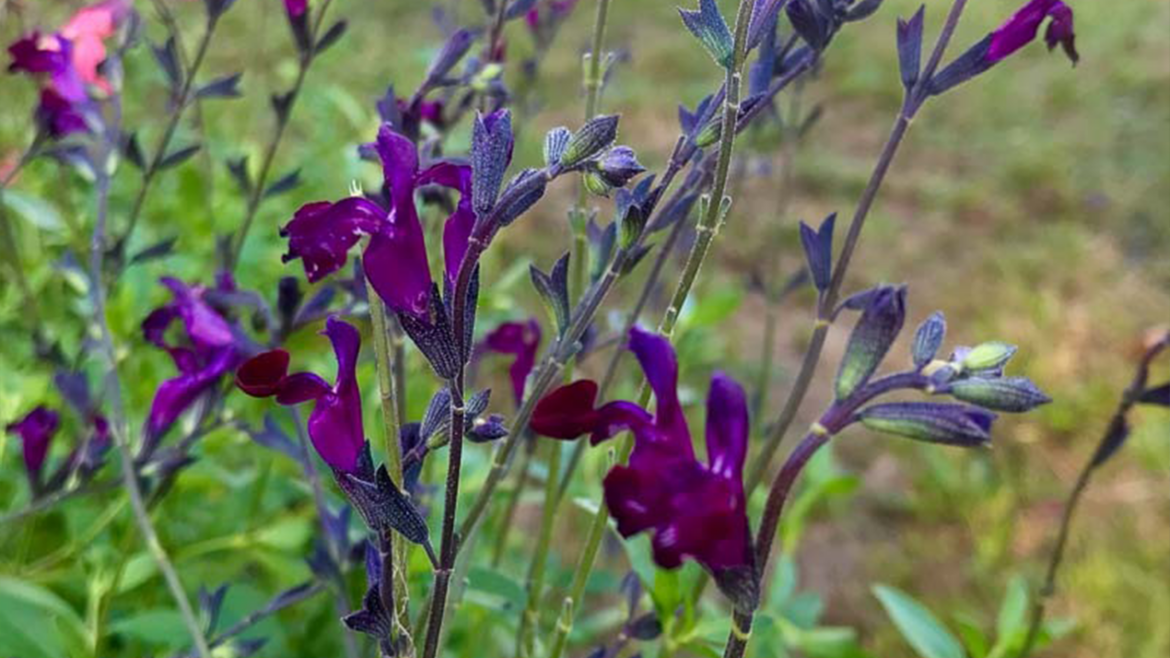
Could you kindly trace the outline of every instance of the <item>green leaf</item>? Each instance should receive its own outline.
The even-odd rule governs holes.
[[[28,582],[14,578],[0,576],[0,655],[17,655],[31,658],[41,656],[53,658],[78,654],[85,641],[85,627],[80,617],[67,603],[49,590]]]
[[[24,193],[18,190],[5,190],[2,197],[3,201],[13,212],[22,217],[38,229],[57,232],[65,229],[65,224],[56,208],[44,199]]]
[[[1029,601],[1027,585],[1022,576],[1016,575],[1009,581],[998,615],[996,627],[996,642],[988,656],[1003,657],[1013,655],[1023,643],[1027,630],[1027,617]]]
[[[116,621],[109,626],[111,632],[151,646],[162,646],[177,648],[185,646],[189,639],[183,619],[178,611],[166,609],[153,609]]]
[[[965,658],[966,654],[959,642],[926,607],[908,595],[892,587],[880,584],[873,586],[873,592],[906,640],[922,658]]]
[[[525,606],[526,594],[522,585],[501,572],[482,567],[473,567],[468,574],[468,590],[472,592],[481,592],[504,600],[515,610],[522,610]]]

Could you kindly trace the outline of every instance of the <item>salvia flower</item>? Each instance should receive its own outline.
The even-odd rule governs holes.
[[[240,358],[236,336],[227,321],[205,299],[206,288],[188,285],[178,279],[167,277],[160,280],[172,293],[174,301],[153,311],[142,323],[143,336],[150,343],[168,352],[180,374],[162,383],[156,392],[149,414],[146,427],[146,452],[150,450],[183,412],[189,408],[205,393],[211,390],[220,377],[235,367]],[[184,329],[184,340],[179,343],[169,341],[166,335],[168,327],[176,320],[180,321]],[[229,281],[221,281],[220,286],[232,287]]]
[[[418,188],[433,184],[457,190],[462,194],[457,209],[445,222],[443,242],[448,282],[453,280],[463,259],[475,217],[471,204],[471,168],[443,161],[420,171],[418,152],[412,141],[384,125],[379,132],[375,148],[382,161],[391,207],[388,212],[364,197],[350,197],[335,203],[317,202],[304,205],[280,231],[290,242],[284,261],[301,259],[309,282],[315,282],[345,265],[348,250],[358,242],[363,234],[371,236],[363,260],[364,271],[379,295],[392,310],[422,319],[428,318],[433,286],[422,227],[413,197]]]
[[[305,15],[308,9],[308,0],[284,0],[284,4],[288,17],[292,20],[297,20]]]
[[[1060,0],[1030,0],[1007,21],[992,33],[990,45],[986,56],[989,61],[996,62],[1001,61],[1036,39],[1040,27],[1046,19],[1051,19],[1045,33],[1045,41],[1050,51],[1059,44],[1074,64],[1078,61],[1079,57],[1075,47],[1075,38],[1073,22],[1073,13],[1070,7]]]
[[[713,376],[709,393],[706,431],[707,463],[699,462],[694,453],[690,434],[677,393],[678,368],[674,351],[665,337],[635,328],[631,333],[629,347],[634,352],[656,397],[656,410],[653,415],[631,402],[615,401],[594,409],[597,385],[584,379],[556,390],[538,404],[531,423],[534,432],[566,440],[588,432],[594,444],[627,429],[634,433],[635,445],[628,465],[613,467],[604,480],[605,499],[624,537],[651,531],[654,561],[664,568],[675,568],[690,557],[713,573],[723,589],[739,605],[754,607],[755,593],[754,559],[742,477],[749,427],[744,389],[721,372]],[[729,592],[726,582],[750,583],[747,588]]]
[[[1080,60],[1076,49],[1072,9],[1060,0],[1029,0],[1018,11],[997,29],[978,42],[933,76],[929,84],[929,94],[937,95],[982,73],[1021,49],[1036,38],[1044,21],[1050,19],[1045,35],[1045,40],[1050,51],[1059,44],[1074,65]]]
[[[288,374],[290,356],[287,351],[280,349],[262,353],[246,361],[236,372],[236,385],[252,397],[274,397],[281,405],[294,405],[311,400],[315,400],[315,406],[309,417],[308,430],[313,446],[328,465],[342,473],[357,473],[365,444],[360,393],[356,378],[356,366],[360,348],[360,334],[354,326],[330,316],[323,333],[331,340],[338,365],[336,381],[331,387],[322,377],[310,372]]]
[[[23,456],[27,473],[34,481],[38,479],[44,465],[52,439],[59,427],[60,422],[59,413],[39,405],[19,420],[7,425],[6,432],[21,437]]]
[[[509,370],[513,393],[517,406],[522,402],[526,381],[535,365],[542,334],[539,322],[533,318],[525,322],[506,322],[501,324],[486,336],[482,345],[489,351],[497,353],[515,356]]]

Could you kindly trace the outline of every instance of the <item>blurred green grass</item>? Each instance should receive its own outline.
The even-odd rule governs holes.
[[[1058,502],[1090,450],[1126,380],[1140,330],[1170,317],[1170,2],[1091,3],[1074,1],[1082,63],[1076,70],[1038,45],[933,103],[919,117],[868,224],[850,284],[907,281],[914,322],[938,307],[948,313],[952,342],[1002,338],[1022,346],[1015,369],[1037,380],[1057,401],[1034,415],[1001,426],[992,455],[943,454],[855,433],[841,440],[838,459],[863,482],[849,503],[821,508],[796,555],[806,584],[826,596],[829,621],[858,626],[868,648],[883,657],[909,656],[868,590],[872,580],[895,583],[936,607],[993,622],[995,607],[1011,572],[1035,577],[1055,528]],[[874,18],[841,34],[805,98],[825,109],[794,167],[795,185],[783,216],[776,215],[779,173],[745,180],[716,250],[722,266],[707,267],[679,343],[697,401],[714,366],[754,379],[764,314],[759,298],[743,292],[744,280],[765,261],[800,267],[794,222],[852,210],[899,102],[892,22],[917,8],[910,0],[888,0]],[[112,301],[111,321],[126,351],[123,372],[131,409],[143,410],[170,366],[136,337],[141,317],[166,295],[154,281],[163,273],[208,279],[215,234],[237,226],[243,209],[221,162],[246,153],[257,159],[272,126],[267,96],[288,86],[295,73],[280,3],[244,1],[229,15],[206,70],[245,73],[243,100],[204,104],[205,150],[215,174],[209,181],[200,158],[161,180],[149,203],[140,245],[178,235],[177,256],[130,272]],[[1165,484],[1170,462],[1170,420],[1150,412],[1127,450],[1102,473],[1082,509],[1055,611],[1078,619],[1078,628],[1050,656],[1159,658],[1169,653],[1170,499]],[[353,180],[375,180],[353,151],[377,126],[372,103],[391,81],[401,90],[416,85],[439,37],[427,5],[406,0],[365,3],[337,0],[332,11],[351,20],[349,35],[315,67],[277,160],[279,174],[300,167],[304,186],[265,205],[241,266],[241,285],[271,290],[282,269],[276,228],[303,201],[342,196]],[[307,497],[290,464],[275,464],[236,434],[209,436],[201,460],[156,516],[190,583],[238,582],[238,610],[308,574],[299,558],[313,529]],[[718,84],[718,73],[686,37],[670,1],[615,0],[609,42],[630,55],[616,70],[602,106],[623,115],[623,136],[649,165],[661,165],[676,135],[674,104],[695,102]],[[22,175],[14,189],[56,211],[20,228],[21,255],[44,305],[47,329],[73,353],[82,340],[83,286],[52,265],[93,218],[85,182],[39,162]],[[523,122],[516,162],[535,162],[544,130],[580,120],[579,60],[593,16],[586,0],[564,29]],[[0,289],[0,418],[7,419],[52,396],[50,376],[31,356],[15,289]],[[505,239],[488,268],[501,273],[517,258],[546,264],[569,242],[564,213],[572,194],[564,185]],[[31,577],[84,604],[86,583],[108,573],[126,525],[120,517],[78,564],[64,564]],[[165,104],[160,75],[142,47],[128,61],[129,119],[152,145]],[[328,655],[331,640],[286,629],[329,627],[332,609],[323,602],[266,627],[280,637],[269,655]],[[46,518],[20,546],[4,540],[2,572],[25,564],[46,537],[80,535],[96,512],[118,503],[114,497],[82,504],[91,513]],[[26,142],[32,91],[23,80],[0,77],[0,159]],[[781,312],[781,366],[773,378],[772,403],[782,400],[808,331],[809,299],[800,298]],[[971,3],[955,43],[971,43],[1016,8],[1013,0]],[[136,584],[112,601],[116,620],[168,605],[164,589]],[[536,312],[522,275],[486,298],[485,322],[514,313],[517,304]],[[0,499],[21,500],[17,452],[1,438]],[[805,414],[822,406],[843,337],[835,333]],[[29,21],[54,25],[73,3],[30,4]],[[410,400],[417,417],[433,384],[422,376],[412,378]],[[119,177],[113,207],[127,207],[137,182],[132,174]],[[574,561],[572,533],[561,547],[557,577]],[[928,6],[928,29],[937,29],[944,5]],[[9,42],[21,27],[6,16],[0,34]],[[478,2],[454,3],[459,16],[475,17]],[[518,32],[508,46],[521,56],[529,44]],[[471,454],[470,474],[482,473],[483,454]],[[321,354],[316,337],[307,334],[298,343]],[[197,8],[182,9],[192,36]],[[179,142],[201,138],[187,125]],[[589,474],[600,469],[601,456],[590,456]],[[508,569],[523,573],[520,555]]]

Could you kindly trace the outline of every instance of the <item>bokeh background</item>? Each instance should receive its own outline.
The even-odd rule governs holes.
[[[1011,370],[1035,379],[1056,402],[998,427],[994,449],[977,454],[920,447],[856,430],[842,436],[814,474],[802,517],[788,525],[785,545],[795,565],[783,575],[828,626],[850,626],[872,656],[913,656],[871,593],[872,583],[894,584],[928,604],[951,628],[994,628],[999,603],[1011,578],[1037,580],[1058,522],[1061,500],[1100,435],[1131,370],[1145,328],[1170,321],[1170,1],[1073,2],[1082,59],[1078,68],[1036,43],[995,70],[929,104],[915,123],[870,217],[848,287],[903,281],[910,286],[908,327],[938,308],[948,315],[950,344],[999,338],[1021,346]],[[894,20],[917,9],[914,0],[887,0],[874,18],[844,30],[799,98],[801,112],[819,106],[820,119],[797,144],[772,127],[743,139],[731,215],[680,326],[678,343],[696,423],[708,376],[715,367],[757,382],[767,318],[776,320],[776,363],[768,373],[764,417],[777,414],[811,329],[812,291],[798,291],[777,307],[760,294],[758,281],[777,281],[802,267],[795,222],[851,213],[901,101],[894,45]],[[167,296],[155,280],[163,274],[210,280],[215,234],[237,226],[244,209],[222,162],[246,153],[258,158],[273,125],[267,96],[288,86],[296,71],[283,11],[278,0],[239,0],[213,44],[207,75],[243,71],[244,99],[202,106],[202,125],[184,124],[181,138],[204,141],[204,153],[162,179],[148,204],[141,244],[176,235],[175,256],[131,270],[110,303],[132,409],[139,420],[169,365],[141,341],[137,323]],[[1045,656],[1164,658],[1170,649],[1170,417],[1139,412],[1131,444],[1100,473],[1082,505],[1053,612],[1075,624]],[[345,40],[316,63],[277,160],[278,172],[300,168],[303,186],[264,205],[240,270],[240,284],[272,295],[282,267],[276,230],[303,201],[343,196],[353,180],[373,182],[378,173],[358,160],[353,146],[372,137],[377,124],[373,103],[389,85],[413,90],[442,37],[432,13],[439,4],[457,18],[476,20],[479,2],[335,1],[330,11],[351,21]],[[193,467],[153,517],[189,588],[231,582],[227,615],[237,617],[308,574],[302,561],[315,528],[311,503],[292,463],[283,463],[236,432],[208,436]],[[161,653],[182,635],[161,582],[134,540],[123,496],[108,493],[0,531],[0,618],[28,586],[53,592],[89,629],[94,598],[106,607],[112,655]],[[671,0],[613,0],[609,45],[621,54],[602,100],[603,111],[622,113],[622,136],[651,170],[660,168],[678,133],[676,104],[692,105],[719,84],[719,72],[683,30]],[[6,197],[17,223],[22,262],[43,304],[47,332],[75,351],[86,337],[84,284],[58,264],[84,241],[93,217],[87,182],[45,161],[24,171]],[[565,183],[504,237],[486,264],[493,280],[482,322],[540,314],[525,275],[529,261],[547,267],[570,242],[565,212],[576,195]],[[581,0],[517,112],[519,164],[536,162],[545,130],[579,124],[580,61],[591,30],[593,1]],[[6,423],[39,401],[59,405],[46,368],[33,357],[18,293],[6,278],[0,288],[0,420]],[[523,577],[529,546],[519,538],[494,581],[472,590],[463,606],[477,622],[455,626],[453,645],[474,657],[495,638],[503,651],[513,634],[490,616]],[[258,627],[273,640],[261,655],[332,655],[337,634],[332,607],[322,598]],[[144,47],[127,61],[128,121],[153,138],[166,108],[162,78]],[[26,144],[33,89],[22,79],[0,76],[0,167]],[[604,609],[628,559],[615,544],[607,548],[589,612],[574,635],[578,656],[614,624]],[[7,44],[28,27],[56,25],[79,4],[62,0],[1,0],[0,35]],[[586,513],[576,505],[562,515],[550,583],[566,583],[586,526]],[[1016,0],[979,0],[966,11],[953,51],[978,39],[1017,7]],[[0,437],[0,508],[16,509],[27,501],[17,444]],[[810,420],[825,404],[846,333],[835,329],[802,416]],[[408,401],[417,418],[435,385],[415,357]],[[592,498],[604,456],[597,451],[572,495]],[[129,169],[115,181],[114,209],[127,209],[138,181]],[[192,42],[199,29],[197,3],[173,2]],[[531,53],[531,41],[518,24],[507,37],[510,58]],[[535,533],[540,500],[536,493],[522,505],[520,523]],[[489,457],[472,449],[468,480],[473,491]],[[308,332],[296,344],[330,365],[320,339]],[[936,32],[948,3],[928,1],[928,35]],[[638,275],[608,305],[616,312],[636,295]],[[362,367],[371,419],[375,410],[372,363]],[[151,38],[161,34],[147,3],[139,2]],[[115,591],[103,591],[117,570],[125,570]],[[243,414],[259,409],[237,398]],[[489,362],[481,376],[499,375]]]

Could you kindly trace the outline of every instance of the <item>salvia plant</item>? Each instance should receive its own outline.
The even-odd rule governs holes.
[[[722,81],[694,107],[678,107],[678,138],[659,171],[603,95],[624,58],[605,49],[610,6],[631,0],[485,0],[472,18],[436,8],[443,34],[413,90],[396,81],[373,106],[380,125],[351,149],[370,171],[363,185],[337,176],[315,183],[337,191],[282,217],[266,201],[298,193],[302,171],[281,158],[281,144],[298,123],[298,100],[314,91],[313,64],[345,39],[348,22],[329,18],[331,0],[285,0],[268,8],[288,29],[291,81],[270,95],[270,127],[259,148],[215,163],[202,142],[220,108],[248,91],[242,71],[207,71],[220,29],[246,1],[106,0],[80,9],[62,25],[31,28],[9,46],[9,72],[36,91],[23,154],[3,176],[2,194],[27,164],[45,158],[82,175],[94,218],[61,255],[56,270],[78,290],[78,340],[50,332],[2,202],[6,281],[21,298],[33,351],[53,376],[56,395],[6,425],[27,476],[27,495],[2,518],[6,535],[87,498],[112,495],[126,502],[136,525],[118,539],[123,554],[140,545],[167,587],[186,639],[170,642],[176,656],[249,656],[266,650],[258,624],[320,595],[333,599],[328,630],[345,656],[703,656],[866,655],[849,636],[834,649],[816,648],[817,612],[797,631],[777,633],[778,607],[797,605],[791,558],[773,549],[799,478],[829,442],[907,439],[945,447],[988,448],[999,442],[998,419],[1052,402],[1040,386],[1013,364],[1015,345],[946,324],[942,310],[907,329],[909,285],[871,284],[850,269],[872,208],[916,117],[1038,39],[1077,63],[1072,6],[1058,0],[1029,0],[974,44],[954,44],[967,0],[926,8],[888,26],[901,71],[902,101],[855,209],[797,228],[806,263],[787,282],[775,271],[759,286],[772,302],[809,288],[816,300],[803,359],[781,405],[767,405],[773,322],[755,396],[726,371],[709,375],[702,450],[696,446],[674,333],[725,224],[737,218],[736,184],[768,125],[781,127],[786,159],[809,134],[821,108],[799,109],[800,92],[856,23],[890,23],[878,0],[705,0],[677,9],[687,46],[703,50]],[[226,434],[251,438],[235,446],[264,460],[292,464],[315,516],[305,581],[229,615],[229,585],[203,582],[192,599],[179,538],[161,538],[154,525],[172,491],[199,476],[208,439]],[[133,268],[178,257],[178,235],[152,242],[143,236],[164,176],[197,161],[236,186],[235,219],[216,241],[216,258],[197,279],[162,276],[167,303],[139,314],[140,336],[120,335],[109,304]],[[1012,605],[1030,610],[986,655],[1024,657],[1054,639],[1059,627],[1045,617],[1077,503],[1091,476],[1122,448],[1134,405],[1168,406],[1167,384],[1150,384],[1151,363],[1169,342],[1163,334],[1150,341],[1131,386],[1070,495],[1046,578],[1030,599],[1027,585],[1014,580]],[[549,128],[536,121],[544,55],[562,46],[566,21],[589,10],[594,30],[583,63],[584,112],[567,126]],[[27,638],[22,655],[143,655],[108,638],[109,603],[128,577],[126,560],[94,593],[82,638]],[[570,239],[557,260],[502,274],[492,256],[506,235],[536,232],[529,214],[537,207],[567,214]],[[881,585],[875,592],[914,650],[929,658],[967,655],[947,629],[911,596]],[[241,285],[256,241],[279,240],[284,276],[266,287]],[[163,351],[171,365],[148,371],[154,395],[144,406],[123,391],[137,349]],[[543,306],[544,316],[484,303],[519,277]],[[792,431],[819,369],[836,369],[821,411],[803,432]],[[635,569],[611,583],[593,568],[615,539],[626,545]],[[470,588],[493,591],[500,610],[486,620],[469,617]],[[645,272],[636,305],[613,309],[613,291]],[[131,88],[124,68],[146,60],[158,69],[148,88]],[[627,352],[638,362],[630,399],[614,398]],[[136,118],[123,103],[140,95],[161,99],[161,111]],[[516,147],[520,130],[544,132],[541,156]],[[504,393],[490,390],[479,375],[500,366],[508,370]],[[527,564],[521,581],[504,576],[499,565],[509,554]],[[845,343],[836,364],[824,363],[825,343],[839,330]],[[605,463],[600,487],[577,486],[590,464]],[[220,497],[199,513],[238,514],[237,502]],[[603,608],[602,621],[577,626],[582,610]],[[539,500],[538,517],[521,521],[522,500]],[[661,280],[676,256],[683,265],[674,285]],[[87,535],[94,538],[127,506],[120,505]],[[582,532],[565,520],[583,510],[590,519]],[[667,300],[660,318],[649,318],[652,298]],[[15,633],[21,619],[14,611],[0,634]],[[513,56],[521,39],[530,41],[532,57]],[[677,574],[692,561],[699,575],[684,581]],[[419,390],[430,396],[425,406],[406,401]]]

